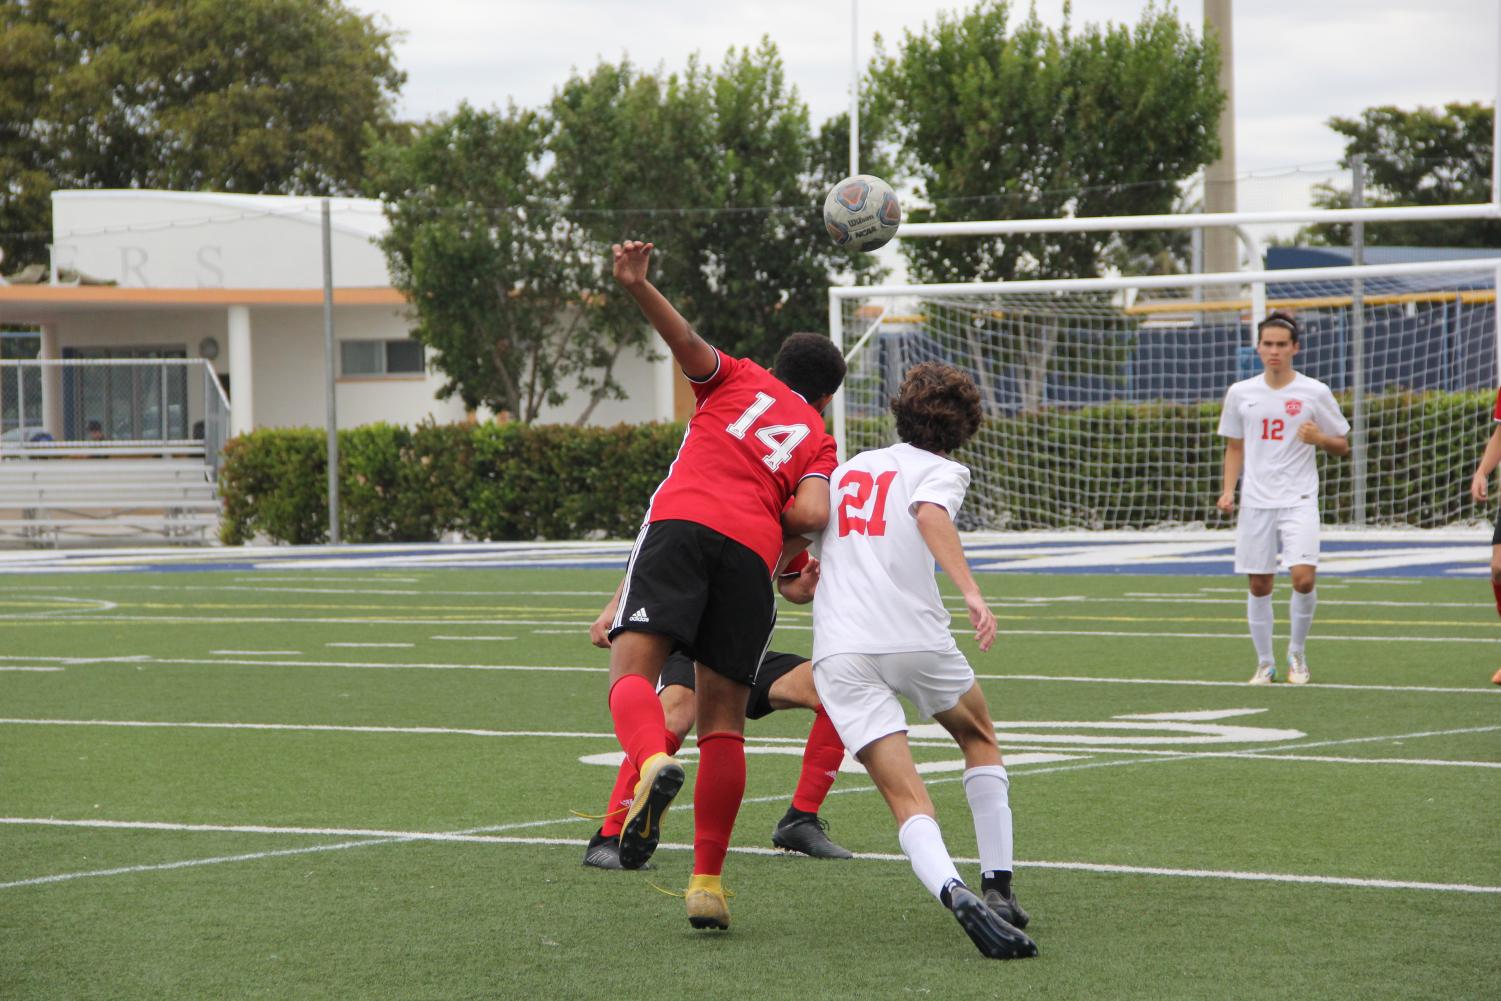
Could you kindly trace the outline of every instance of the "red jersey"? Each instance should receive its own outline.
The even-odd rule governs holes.
[[[1497,399],[1493,413],[1493,417],[1496,422],[1501,422],[1501,390],[1498,390]]]
[[[699,523],[747,546],[763,558],[770,573],[779,558],[783,539],[780,514],[804,477],[817,476],[827,479],[837,465],[837,448],[819,413],[810,404],[765,369],[746,359],[732,358],[716,349],[718,364],[713,374],[701,381],[690,380],[697,402],[681,447],[667,475],[652,497],[645,521],[684,520]]]

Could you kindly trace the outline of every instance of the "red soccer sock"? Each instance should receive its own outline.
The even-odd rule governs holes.
[[[608,700],[616,734],[629,763],[637,770],[651,755],[667,752],[664,736],[667,732],[663,710],[652,683],[642,676],[629,674],[619,678],[610,690]]]
[[[1501,615],[1501,582],[1493,578],[1492,583],[1493,593],[1496,600],[1498,615]]]
[[[835,779],[844,756],[845,749],[834,725],[823,708],[816,709],[814,723],[805,746],[801,776],[792,799],[792,805],[796,810],[817,814]]]
[[[698,875],[720,875],[744,791],[746,779],[744,735],[729,731],[717,731],[698,738],[699,762],[693,809],[695,824],[693,874]]]
[[[617,836],[622,828],[625,815],[633,799],[635,786],[639,780],[639,772],[627,758],[620,766],[600,830],[601,835],[606,838]],[[668,754],[674,754],[682,742],[672,731],[666,731],[666,749]]]

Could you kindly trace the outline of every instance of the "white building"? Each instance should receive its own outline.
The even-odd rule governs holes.
[[[53,281],[44,283],[0,285],[0,332],[25,339],[40,359],[163,357],[208,359],[231,397],[231,434],[260,427],[323,426],[326,417],[321,210],[320,198],[127,190],[55,192],[53,198]],[[461,401],[436,399],[443,376],[430,370],[422,345],[408,335],[413,322],[403,297],[391,287],[383,254],[374,242],[387,227],[379,201],[336,197],[331,202],[337,420],[342,428],[378,421],[412,425],[428,417],[444,423],[466,418]],[[632,391],[629,400],[603,402],[592,412],[590,424],[673,418],[675,394],[671,363],[637,356],[622,358],[615,376]],[[83,437],[55,392],[41,405],[44,428],[56,439]],[[186,379],[184,425],[202,418],[205,387],[202,380]],[[542,414],[543,422],[574,423],[587,402],[580,396]],[[61,284],[55,276],[73,272],[114,285]],[[141,401],[118,393],[114,408],[140,408]],[[129,425],[132,414],[111,412],[108,419]]]

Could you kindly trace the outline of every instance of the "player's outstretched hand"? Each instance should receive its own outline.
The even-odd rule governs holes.
[[[1310,417],[1300,426],[1297,433],[1300,441],[1318,446],[1325,437],[1316,420]]]
[[[988,651],[993,644],[997,633],[997,625],[994,615],[981,595],[966,595],[966,603],[971,624],[975,629],[975,639],[982,652]]]
[[[1216,505],[1219,510],[1227,514],[1233,513],[1235,509],[1235,502],[1233,491],[1222,494],[1217,500]]]
[[[1470,492],[1473,500],[1480,502],[1485,502],[1488,497],[1488,484],[1489,476],[1477,472],[1472,479]]]
[[[653,244],[640,241],[627,241],[622,244],[613,244],[613,274],[618,283],[625,287],[629,287],[645,282]]]

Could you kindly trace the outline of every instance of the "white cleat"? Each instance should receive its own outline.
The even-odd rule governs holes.
[[[1260,663],[1248,684],[1255,685],[1270,684],[1275,681],[1276,671],[1274,664],[1267,662]]]
[[[1310,673],[1304,653],[1289,653],[1288,683],[1296,685],[1307,684],[1310,680]]]

